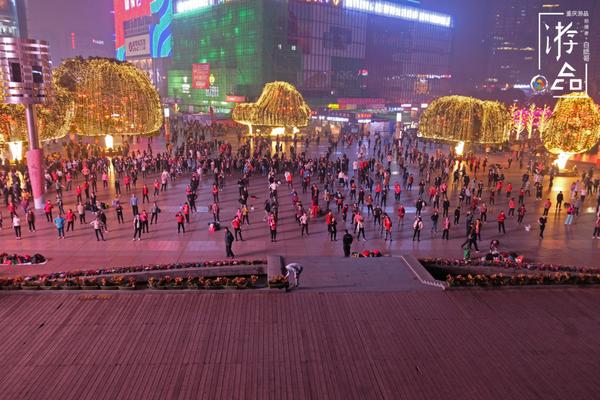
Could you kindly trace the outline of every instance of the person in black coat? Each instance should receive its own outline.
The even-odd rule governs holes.
[[[353,236],[346,230],[344,235],[343,238],[343,243],[344,257],[350,257],[351,245],[353,241]]]
[[[229,257],[233,258],[235,257],[233,252],[232,251],[232,245],[234,241],[234,237],[232,233],[230,232],[229,228],[225,227],[225,234],[226,256]]]

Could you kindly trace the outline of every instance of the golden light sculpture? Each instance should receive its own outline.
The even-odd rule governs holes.
[[[446,96],[434,100],[423,113],[420,120],[419,131],[423,137],[430,139],[458,142],[481,144],[499,144],[506,141],[511,125],[510,115],[505,106],[498,102],[480,100],[472,97],[456,96]]]
[[[36,105],[35,110],[39,136],[42,142],[61,138],[67,135],[72,125],[75,109],[75,103],[67,91],[53,83],[52,88],[54,95],[49,99],[47,103]],[[13,140],[27,142],[28,137],[24,106],[19,104],[0,104],[0,127],[1,135],[6,137],[5,141],[9,141]]]
[[[548,121],[546,128],[542,133],[542,141],[546,149],[553,154],[559,155],[556,164],[565,165],[568,158],[572,155],[586,152],[596,145],[600,140],[600,111],[597,104],[589,97],[582,93],[572,93],[558,100],[552,115]]]
[[[311,113],[310,108],[298,90],[292,85],[286,82],[277,81],[266,84],[258,100],[254,103],[240,103],[234,109],[232,115],[234,121],[247,125],[250,127],[255,126],[292,128],[303,127],[308,125]]]
[[[104,58],[76,59],[66,59],[56,71],[56,77],[57,85],[68,91],[75,100],[74,124],[79,134],[86,136],[123,135],[151,135],[157,133],[163,124],[163,114],[158,93],[145,73],[129,63]]]

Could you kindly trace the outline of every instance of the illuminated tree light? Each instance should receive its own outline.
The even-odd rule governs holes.
[[[542,141],[545,147],[550,153],[555,154],[567,153],[572,155],[586,152],[596,145],[600,139],[600,113],[598,107],[590,97],[582,97],[582,93],[572,93],[569,95],[559,99],[549,120],[546,128],[542,133]]]
[[[162,126],[163,120],[163,114],[158,93],[151,83],[146,74],[131,64],[110,59],[98,58],[87,59],[78,58],[65,60],[61,66],[55,71],[57,85],[67,90],[76,101],[73,123],[79,134],[86,136],[103,136],[107,134],[132,135],[149,135],[156,134]]]
[[[311,112],[310,108],[301,95],[294,86],[288,83],[279,81],[266,84],[258,100],[254,103],[240,103],[233,109],[232,116],[234,121],[251,126],[284,127],[303,127],[308,125]]]
[[[480,144],[498,144],[506,141],[510,126],[510,115],[505,106],[498,102],[486,101],[464,96],[445,96],[433,101],[421,116],[419,130],[422,136],[429,139]]]

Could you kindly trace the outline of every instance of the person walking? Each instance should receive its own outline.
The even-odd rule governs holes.
[[[352,241],[353,243],[353,237],[346,228],[343,238],[343,245],[344,257],[348,257],[350,256]]]
[[[526,213],[526,209],[524,204],[523,204],[519,207],[518,212],[518,217],[517,221],[519,225],[520,224],[523,222],[524,217]]]
[[[234,241],[234,237],[232,233],[230,231],[228,227],[225,227],[225,239],[226,253],[226,257],[229,257],[234,258],[235,256],[233,252],[232,251],[232,245]]]
[[[132,241],[138,240],[139,241],[141,240],[142,228],[142,222],[140,218],[139,214],[135,214],[133,219],[134,233]]]
[[[417,216],[413,224],[413,239],[411,240],[415,241],[415,237],[419,242],[420,240],[420,233],[424,226],[421,216]]]
[[[564,195],[562,191],[559,191],[556,198],[557,203],[556,206],[556,210],[560,211],[562,208],[562,204],[564,200]]]

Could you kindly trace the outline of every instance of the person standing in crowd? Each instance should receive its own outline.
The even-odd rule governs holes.
[[[594,240],[595,239],[600,239],[600,212],[596,217],[593,235]]]
[[[182,231],[185,235],[185,226],[184,221],[185,223],[185,218],[181,211],[180,211],[175,214],[177,225],[177,232],[179,235]]]
[[[59,215],[54,219],[54,223],[57,229],[58,235],[58,239],[64,239],[65,237],[64,227],[65,219],[60,215]]]
[[[352,241],[353,243],[353,237],[346,228],[343,238],[343,245],[344,257],[348,257],[350,256]]]
[[[498,232],[501,233],[505,234],[506,233],[505,228],[505,224],[506,216],[504,212],[505,211],[500,211],[500,212],[497,218],[498,228]]]
[[[305,232],[307,236],[309,235],[308,226],[308,216],[306,212],[302,212],[302,214],[299,219],[299,221],[301,228],[301,236],[304,236]]]
[[[137,215],[138,213],[138,199],[134,193],[132,193],[130,200],[130,204],[132,209],[132,213],[133,215]]]
[[[274,213],[272,213],[269,217],[267,223],[268,221],[269,228],[270,230],[271,242],[276,242],[277,236],[277,223],[276,218]]]
[[[67,213],[66,214],[66,219],[67,225],[66,232],[73,231],[74,231],[74,228],[75,214],[72,209],[69,209]]]
[[[448,216],[446,216],[445,218],[444,216],[443,224],[442,222],[443,228],[442,239],[450,240],[449,239],[449,233],[450,225],[450,220]]]
[[[225,239],[226,253],[226,257],[229,257],[234,258],[235,256],[233,252],[232,251],[232,245],[234,241],[234,237],[232,233],[230,231],[228,227],[225,227]]]
[[[161,211],[156,202],[154,202],[152,207],[151,210],[151,217],[150,224],[156,223],[157,225],[158,221],[158,215]]]
[[[52,212],[53,206],[50,201],[48,199],[44,207],[44,211],[47,219],[47,222],[52,222],[53,220],[53,216]]]
[[[34,209],[29,209],[26,214],[26,220],[28,224],[28,228],[29,232],[35,232],[36,230],[35,222],[36,218],[35,214],[33,210]]]
[[[21,240],[21,226],[20,219],[17,214],[18,213],[14,212],[12,218],[12,224],[15,232],[16,238],[17,240]]]
[[[420,233],[423,228],[423,224],[422,219],[419,215],[413,224],[413,239],[411,240],[415,241],[415,237],[419,242],[420,240]]]
[[[123,208],[121,204],[119,203],[117,203],[115,209],[116,213],[118,222],[119,224],[124,223]]]
[[[544,233],[547,222],[547,217],[545,214],[541,216],[538,221],[539,225],[540,232],[539,233],[539,238],[542,239],[544,238]]]
[[[142,228],[142,222],[141,222],[139,214],[135,214],[133,219],[134,233],[132,241],[138,240],[139,241],[141,240]]]
[[[85,224],[86,223],[85,208],[81,202],[78,202],[77,207],[76,207],[79,219],[79,223],[81,224]]]
[[[234,219],[233,219],[231,223],[232,227],[234,230],[235,241],[237,241],[239,235],[239,240],[243,242],[243,239],[241,229],[241,222],[238,216],[236,215]]]
[[[93,228],[95,232],[95,235],[97,239],[97,241],[101,241],[99,240],[105,241],[105,239],[103,235],[103,225],[101,220],[99,216],[97,216],[90,224]]]

